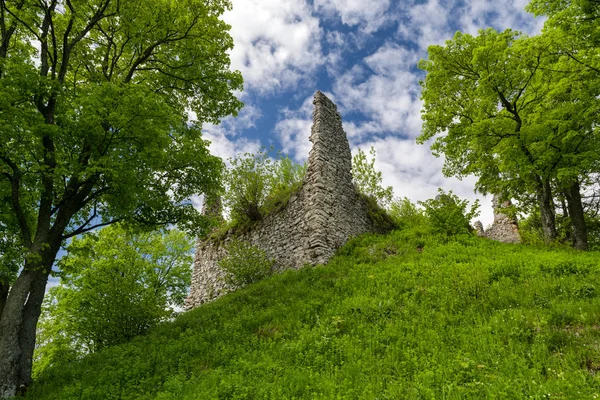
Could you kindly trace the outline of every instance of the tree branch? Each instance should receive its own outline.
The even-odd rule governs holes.
[[[15,213],[23,241],[24,245],[28,248],[30,248],[32,244],[31,233],[27,220],[20,201],[20,178],[21,172],[18,166],[11,160],[7,157],[3,156],[1,158],[13,171],[13,175],[7,173],[3,173],[8,179],[11,184],[11,205]]]

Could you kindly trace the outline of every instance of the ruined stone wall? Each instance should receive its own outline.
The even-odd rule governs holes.
[[[509,207],[511,205],[509,201],[500,204],[498,195],[494,195],[492,201],[492,205],[494,209],[494,219],[493,224],[484,231],[481,222],[477,221],[475,224],[475,228],[477,231],[479,236],[487,237],[487,238],[501,242],[510,243],[521,243],[521,238],[519,232],[517,220],[508,216],[500,211],[503,208]]]
[[[352,182],[350,149],[340,116],[334,103],[318,91],[314,98],[313,124],[309,140],[313,143],[308,160],[307,171],[302,186],[283,209],[267,216],[248,232],[237,235],[228,235],[220,241],[198,241],[197,246],[190,294],[186,302],[187,307],[191,308],[216,298],[230,290],[222,281],[222,273],[217,262],[226,255],[226,245],[235,239],[245,241],[262,249],[275,261],[276,269],[300,268],[306,264],[314,265],[327,262],[334,252],[350,238],[373,229],[372,224],[368,216],[366,204],[358,194]]]

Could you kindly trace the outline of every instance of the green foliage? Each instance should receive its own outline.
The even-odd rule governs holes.
[[[375,170],[375,165],[376,152],[374,147],[370,147],[369,157],[359,148],[357,154],[353,157],[352,164],[352,169],[353,181],[359,192],[369,197],[373,197],[381,207],[385,207],[389,205],[393,197],[393,188],[390,186],[386,188],[382,187],[382,173]]]
[[[226,177],[226,183],[227,189],[225,193],[224,200],[225,205],[229,207],[232,215],[232,219],[243,220],[247,219],[254,221],[260,220],[263,216],[261,210],[274,182],[274,165],[273,160],[269,157],[268,152],[263,149],[258,154],[247,153],[234,159],[230,159],[231,167],[227,172]]]
[[[133,232],[118,224],[72,241],[67,248],[67,254],[59,261],[61,284],[52,288],[44,304],[44,313],[38,328],[39,337],[36,353],[36,373],[67,359],[74,359],[88,352],[94,352],[128,341],[174,315],[173,307],[181,306],[186,296],[191,277],[192,245],[182,232],[175,230],[156,232]]]
[[[532,245],[543,245],[544,241],[542,227],[542,223],[538,213],[533,213],[525,218],[519,220],[519,234],[521,237],[522,243]]]
[[[269,151],[264,149],[256,154],[246,153],[231,160],[231,166],[226,175],[226,189],[224,197],[225,203],[231,210],[231,218],[239,224],[244,224],[248,222],[258,221],[271,212],[285,205],[291,194],[299,188],[305,173],[305,166],[295,163],[287,157],[279,156],[277,160],[273,160],[269,155]]]
[[[360,195],[364,201],[367,207],[367,213],[370,220],[372,224],[373,231],[377,233],[387,233],[399,227],[398,226],[395,221],[384,208],[382,208],[373,196],[368,196],[360,192]]]
[[[600,317],[600,267],[598,253],[497,243],[470,235],[446,236],[427,234],[417,225],[382,236],[366,234],[350,241],[328,265],[285,272],[244,288],[198,308],[154,329],[150,334],[74,362],[66,362],[44,371],[32,388],[28,398],[59,399],[242,399],[331,399],[341,397],[368,399],[563,398],[584,399],[599,395],[600,339],[597,322]]]
[[[424,213],[429,220],[433,231],[449,236],[469,233],[473,230],[470,225],[470,221],[479,215],[479,202],[477,199],[472,206],[468,209],[469,204],[467,200],[462,200],[451,192],[445,193],[442,189],[438,189],[438,194],[435,199],[431,199],[418,203],[424,207]]]
[[[148,3],[95,1],[70,3],[69,7],[9,2],[2,8],[0,18],[14,29],[2,30],[2,50],[0,54],[0,125],[4,126],[0,143],[0,193],[3,197],[13,183],[19,188],[18,195],[10,198],[10,226],[27,246],[33,239],[38,221],[50,219],[49,210],[61,217],[56,226],[68,225],[53,242],[90,227],[89,221],[128,220],[152,224],[179,222],[186,228],[201,230],[207,225],[187,199],[193,194],[218,190],[222,162],[208,153],[206,141],[202,140],[200,127],[203,122],[217,123],[224,116],[237,113],[242,105],[231,92],[242,88],[241,73],[229,70],[229,51],[233,45],[228,26],[218,18],[231,5],[226,0]],[[194,111],[198,120],[188,124],[187,111]],[[43,41],[41,55],[35,45]],[[52,204],[41,208],[44,198]]]
[[[411,227],[427,225],[429,222],[423,210],[418,208],[416,204],[412,203],[407,197],[395,199],[390,205],[389,214],[398,226],[402,229]]]
[[[279,157],[275,165],[274,176],[275,174],[273,193],[290,188],[291,187],[298,186],[304,178],[306,171],[306,164],[300,164],[296,163],[286,156],[279,155]]]
[[[287,204],[293,194],[299,191],[303,181],[306,171],[306,164],[299,164],[294,162],[287,156],[284,157],[280,154],[276,162],[275,161],[273,188],[267,197],[264,206],[263,214],[266,215],[281,209]]]
[[[484,193],[502,193],[519,201],[522,206],[532,206],[531,198],[536,198],[538,211],[543,213],[546,241],[552,241],[556,237],[551,199],[569,188],[589,185],[589,174],[600,170],[597,155],[600,151],[600,141],[597,134],[598,120],[597,112],[600,102],[600,76],[594,66],[588,63],[592,54],[597,54],[597,45],[590,51],[586,39],[563,41],[564,37],[570,35],[557,29],[546,29],[540,36],[524,37],[511,30],[500,32],[488,29],[482,30],[475,36],[459,32],[443,46],[429,46],[429,59],[420,61],[419,67],[428,73],[423,83],[422,95],[424,102],[422,135],[417,139],[421,143],[435,137],[432,148],[436,155],[445,154],[444,175],[462,177],[472,174],[478,176],[477,189]],[[565,4],[573,2],[535,1],[536,5]]]
[[[544,243],[541,221],[538,214],[534,212],[519,221],[519,233],[524,244],[541,245]],[[587,227],[589,246],[589,250],[600,250],[600,218],[587,214],[585,222]],[[558,216],[558,233],[559,241],[553,245],[567,245],[569,240],[569,235],[571,234],[571,230],[568,217]]]
[[[266,253],[257,247],[245,242],[237,240],[234,240],[227,244],[226,248],[228,255],[219,261],[219,265],[225,273],[224,280],[230,286],[235,288],[244,286],[261,280],[273,274],[273,269],[274,261],[268,257]]]
[[[45,292],[45,286],[58,252],[68,239],[109,224],[120,222],[156,227],[175,223],[182,229],[198,233],[208,230],[209,224],[194,208],[189,197],[202,193],[211,194],[220,190],[223,162],[208,152],[208,142],[202,139],[201,128],[204,123],[218,123],[223,117],[236,114],[243,105],[233,94],[243,87],[240,71],[231,71],[229,54],[233,46],[230,27],[219,17],[232,6],[230,0],[142,1],[80,0],[59,1],[5,0],[0,7],[0,198],[0,230],[16,249],[25,249],[21,272],[7,298],[5,309],[13,310],[9,318],[0,318],[0,386],[3,396],[28,385],[36,325]],[[4,302],[6,287],[14,278],[14,266],[0,270],[0,308]],[[20,265],[20,250],[14,261]]]

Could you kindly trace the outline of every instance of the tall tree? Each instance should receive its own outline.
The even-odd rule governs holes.
[[[588,138],[583,144],[584,148],[592,139],[598,142],[600,134],[598,127],[600,86],[600,0],[575,0],[571,1],[557,0],[533,0],[526,8],[535,14],[547,16],[542,35],[551,46],[551,51],[560,58],[554,69],[559,69],[566,74],[552,89],[551,98],[560,99],[546,108],[550,117],[559,117],[558,129],[565,129],[565,123],[570,124],[572,129],[583,131]],[[588,191],[593,182],[589,176],[600,171],[597,154],[598,146],[588,146],[589,152],[583,156],[579,155],[579,163],[588,167],[581,176],[574,176],[573,170],[565,169],[566,174],[561,177],[559,184],[568,205],[567,211],[573,227],[574,247],[584,249],[587,245],[587,229],[581,195],[582,190]]]
[[[569,72],[561,69],[561,55],[555,53],[547,37],[519,38],[516,32],[509,30],[501,33],[488,29],[475,36],[459,33],[444,46],[430,46],[429,59],[421,62],[420,67],[427,71],[422,94],[424,102],[422,135],[418,139],[421,143],[437,136],[431,149],[446,156],[444,171],[447,175],[465,176],[472,173],[479,177],[477,187],[479,191],[501,193],[524,200],[534,195],[540,213],[545,240],[550,241],[556,239],[555,210],[553,199],[552,182],[558,180],[575,204],[579,180],[591,166],[593,155],[599,149],[597,140],[591,132],[594,123],[592,118],[577,119],[585,114],[583,108],[592,104],[594,97],[587,88],[566,85]],[[588,245],[584,242],[577,247],[584,248]],[[574,99],[578,99],[576,107],[572,105]]]
[[[65,355],[75,356],[95,351],[124,342],[144,333],[157,324],[173,316],[173,307],[183,305],[191,279],[192,245],[183,232],[176,230],[168,230],[148,232],[137,232],[117,224],[102,229],[97,233],[88,233],[79,239],[75,238],[67,248],[67,255],[60,259],[60,285],[52,288],[44,303],[46,312],[41,319],[38,329],[38,343],[36,347],[36,364],[34,369],[38,371],[61,362]]]
[[[118,0],[0,0],[0,193],[3,197],[2,222],[9,230],[5,237],[17,237],[25,254],[21,272],[12,285],[0,321],[0,397],[8,397],[25,390],[30,383],[35,332],[48,277],[60,246],[67,239],[115,221],[132,221],[144,224],[180,223],[187,227],[201,228],[206,225],[187,199],[194,193],[214,191],[218,185],[223,162],[209,154],[206,142],[201,138],[200,127],[203,122],[217,123],[221,117],[236,113],[242,105],[232,93],[242,88],[241,74],[230,70],[228,52],[233,46],[227,25],[218,18],[231,5],[228,0],[140,1]],[[188,111],[196,112],[197,122],[187,123]]]

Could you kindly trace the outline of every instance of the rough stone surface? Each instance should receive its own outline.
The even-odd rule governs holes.
[[[501,208],[505,208],[511,205],[509,201],[499,204],[499,196],[494,195],[492,202],[494,209],[494,221],[492,225],[480,235],[496,241],[508,243],[521,243],[521,238],[519,232],[517,220],[499,211]],[[479,233],[480,231],[477,225],[478,221],[480,226],[482,224],[477,220],[475,228]]]
[[[292,268],[297,269],[307,264],[313,265],[325,263],[350,237],[373,230],[373,225],[368,215],[366,203],[358,194],[352,182],[350,149],[340,116],[334,103],[318,91],[314,98],[313,124],[309,140],[314,144],[309,154],[306,176],[299,191],[293,195],[284,208],[267,216],[248,232],[236,235],[228,234],[220,241],[197,241],[196,252],[190,295],[186,301],[187,308],[192,308],[221,296],[232,289],[224,284],[218,261],[226,255],[226,246],[234,239],[248,242],[264,250],[275,262],[275,268],[279,270]]]
[[[482,221],[476,221],[474,224],[474,228],[478,236],[482,237],[485,236],[483,225],[481,222]]]

